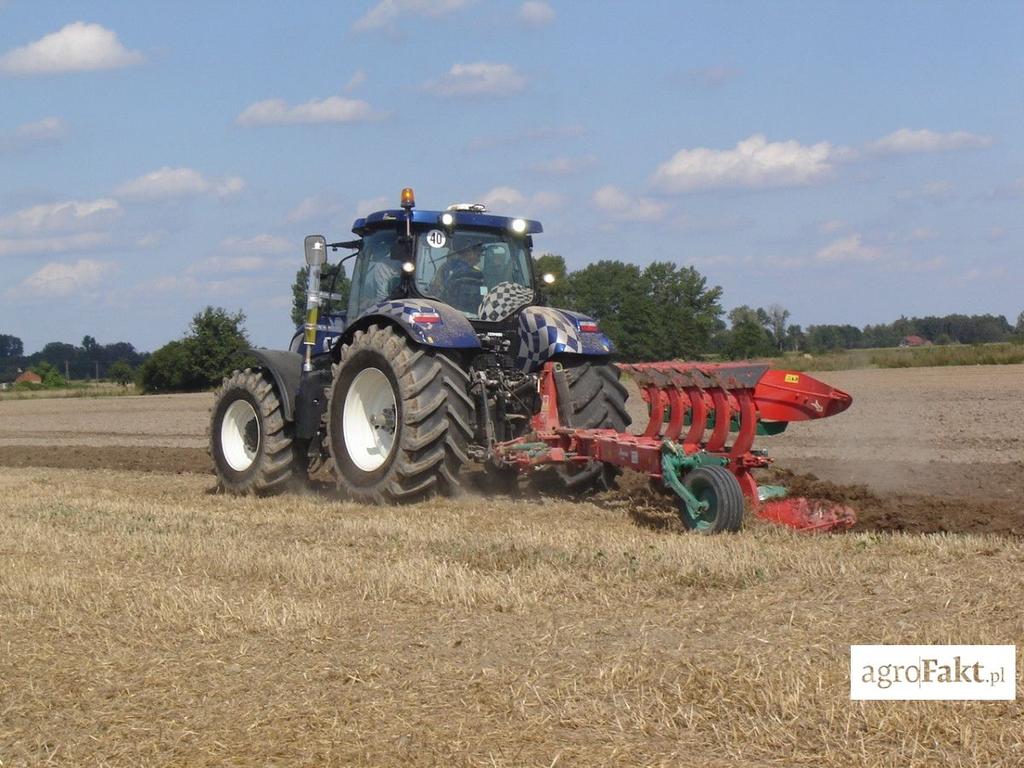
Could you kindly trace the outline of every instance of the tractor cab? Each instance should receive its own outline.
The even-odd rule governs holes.
[[[403,196],[403,210],[386,210],[373,213],[356,221],[352,229],[360,238],[352,272],[352,282],[347,315],[350,320],[360,317],[382,302],[397,299],[420,298],[440,302],[463,314],[468,320],[493,323],[508,319],[518,309],[535,301],[536,290],[531,258],[532,234],[543,231],[539,222],[488,214],[482,205],[454,205],[443,211],[415,210],[410,189]]]

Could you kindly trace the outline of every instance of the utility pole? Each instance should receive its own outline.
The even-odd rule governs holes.
[[[99,382],[99,364],[97,360],[95,363],[95,378],[97,385]]]
[[[70,381],[69,370],[69,364],[67,360],[65,360],[65,381]]]

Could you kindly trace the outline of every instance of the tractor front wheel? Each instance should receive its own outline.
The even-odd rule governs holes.
[[[411,502],[435,494],[452,495],[458,490],[458,472],[467,459],[467,447],[473,432],[473,403],[468,394],[468,377],[465,371],[442,353],[412,345],[406,337],[389,326],[371,325],[366,331],[357,331],[351,342],[342,348],[340,362],[336,365],[327,412],[328,442],[338,486],[355,500],[373,503]]]
[[[240,495],[250,494],[268,495],[284,491],[295,476],[304,476],[306,469],[302,445],[292,440],[292,425],[284,420],[279,395],[271,378],[261,370],[247,369],[226,377],[217,393],[211,419],[209,446],[220,488],[230,493]]]
[[[707,504],[707,508],[704,512],[695,513],[688,509],[682,499],[679,500],[679,516],[687,529],[703,533],[734,532],[741,529],[744,510],[744,503],[741,488],[735,476],[723,466],[707,465],[694,469],[685,475],[683,483],[696,499]]]

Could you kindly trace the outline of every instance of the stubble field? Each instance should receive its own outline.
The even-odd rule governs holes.
[[[763,441],[793,486],[853,503],[863,521],[854,534],[806,537],[752,521],[742,534],[707,538],[682,534],[669,506],[632,477],[619,490],[581,503],[535,496],[496,497],[473,483],[464,497],[397,508],[354,505],[326,491],[260,500],[215,495],[204,447],[209,395],[0,403],[0,765],[541,765],[1018,765],[1024,762],[1024,711],[1019,703],[861,703],[848,700],[848,648],[851,643],[1016,643],[1024,627],[1019,605],[1024,570],[1022,457],[1024,366],[834,372],[817,375],[854,395],[852,410]]]

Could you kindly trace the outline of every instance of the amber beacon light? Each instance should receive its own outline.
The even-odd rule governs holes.
[[[412,188],[406,186],[401,193],[401,207],[404,209],[412,209],[415,205],[414,192]]]

